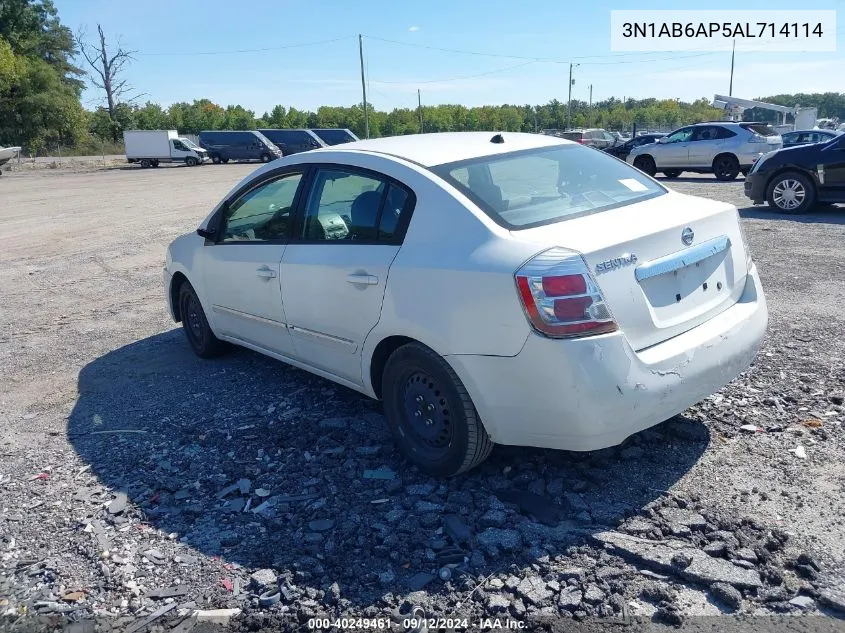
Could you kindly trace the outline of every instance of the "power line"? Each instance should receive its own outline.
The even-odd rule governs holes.
[[[249,53],[266,52],[296,48],[323,45],[355,38],[357,36],[351,35],[332,39],[271,47],[251,49],[241,49],[225,51],[184,51],[162,52],[138,52],[137,55],[154,56],[194,56],[211,55],[232,54]]]
[[[534,61],[523,62],[523,63],[480,73],[442,79],[426,80],[383,81],[377,80],[371,80],[373,83],[393,85],[404,84],[427,84],[448,82],[461,80],[490,75],[538,63]]]

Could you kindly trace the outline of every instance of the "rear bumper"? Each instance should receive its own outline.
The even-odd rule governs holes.
[[[752,173],[745,177],[744,186],[744,194],[755,203],[763,203],[766,199],[766,177],[758,173]]]
[[[572,341],[548,339],[531,334],[519,354],[513,357],[471,356],[447,356],[448,360],[467,388],[493,440],[497,443],[581,451],[597,450],[619,444],[631,435],[668,419],[719,390],[751,365],[760,347],[768,322],[767,304],[754,266],[738,303],[709,321],[683,334],[640,352],[633,351],[622,332]]]

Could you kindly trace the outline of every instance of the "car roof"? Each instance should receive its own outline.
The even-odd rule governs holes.
[[[337,146],[315,150],[311,153],[327,152],[361,152],[388,155],[406,160],[427,167],[519,151],[570,144],[571,141],[552,136],[540,134],[489,131],[491,132],[447,132],[396,136],[356,141]],[[500,135],[503,142],[494,142],[490,139]]]

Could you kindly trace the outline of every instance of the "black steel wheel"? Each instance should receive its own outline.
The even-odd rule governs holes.
[[[187,281],[183,281],[179,289],[178,298],[179,313],[185,335],[195,354],[202,358],[212,358],[218,356],[226,350],[226,344],[215,336],[208,323],[200,301],[194,289]]]
[[[418,343],[409,343],[396,350],[389,358],[385,366],[382,379],[382,391],[387,421],[402,454],[429,475],[447,477],[470,470],[485,460],[492,450],[493,444],[465,388],[451,366],[433,351]]]

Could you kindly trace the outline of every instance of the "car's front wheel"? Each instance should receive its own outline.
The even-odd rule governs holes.
[[[192,156],[190,156],[185,158],[185,162],[188,167],[192,167],[198,165],[199,163],[198,159]]]
[[[815,191],[813,184],[806,176],[796,172],[785,172],[772,179],[767,188],[767,201],[770,206],[781,212],[789,214],[801,214],[807,212],[814,203]]]
[[[400,451],[423,471],[436,477],[449,477],[470,470],[484,461],[492,450],[493,444],[462,382],[448,363],[430,349],[418,343],[409,343],[395,350],[386,362],[382,377],[382,393],[387,421]]]
[[[271,161],[273,157],[269,154],[267,154],[266,153],[261,155],[261,162],[263,163],[267,163]]]
[[[664,170],[663,172],[666,178],[673,179],[677,178],[681,175],[682,171],[680,170]]]
[[[189,282],[185,279],[179,288],[178,299],[179,312],[184,332],[188,341],[196,355],[202,358],[212,358],[218,356],[226,351],[227,345],[215,336],[210,327],[199,299],[195,291]]]
[[[650,176],[655,176],[657,170],[654,159],[651,156],[645,155],[643,156],[637,156],[633,162],[633,166]]]

